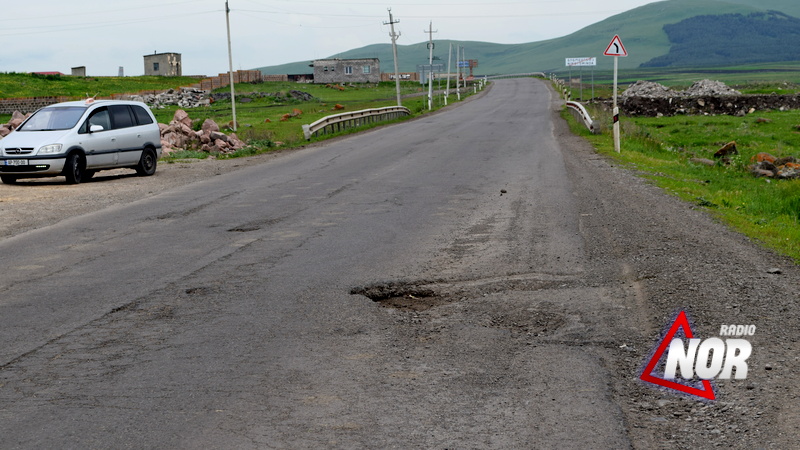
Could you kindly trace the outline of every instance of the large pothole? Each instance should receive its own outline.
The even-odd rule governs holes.
[[[425,282],[384,282],[355,287],[350,290],[350,295],[362,295],[384,306],[402,310],[421,311],[427,310],[433,307],[442,305],[453,301],[453,297],[433,289]]]
[[[364,296],[386,307],[415,311],[424,311],[434,307],[443,305],[468,298],[475,298],[504,292],[521,291],[537,291],[553,289],[561,289],[573,286],[576,282],[572,276],[545,274],[512,274],[508,275],[478,279],[454,280],[427,280],[378,282],[352,288],[349,294]]]

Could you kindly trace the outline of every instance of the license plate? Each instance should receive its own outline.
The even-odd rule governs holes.
[[[9,160],[4,160],[6,166],[24,166],[29,165],[28,160],[20,159],[13,159]]]

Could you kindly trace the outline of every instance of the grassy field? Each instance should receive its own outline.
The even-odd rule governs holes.
[[[150,76],[128,77],[82,77],[42,75],[15,73],[1,73],[0,78],[0,98],[56,97],[61,96],[75,97],[96,96],[108,96],[121,93],[136,93],[142,91],[160,91],[195,84],[200,80],[188,77],[170,77]]]
[[[716,116],[645,118],[622,118],[622,152],[618,155],[613,149],[613,140],[610,132],[611,117],[595,109],[591,114],[607,125],[603,134],[593,135],[575,121],[569,113],[564,113],[570,122],[574,132],[583,136],[593,144],[599,152],[638,172],[658,186],[675,195],[708,210],[715,216],[735,229],[800,263],[800,180],[770,180],[754,177],[747,170],[753,156],[760,152],[768,152],[778,157],[793,156],[800,158],[800,112],[763,112],[746,117]],[[730,141],[736,141],[740,154],[728,165],[718,164],[712,167],[690,162],[691,157],[713,159],[713,153]]]

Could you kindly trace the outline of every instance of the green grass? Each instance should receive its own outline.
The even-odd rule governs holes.
[[[1,73],[0,78],[0,98],[56,97],[60,96],[85,98],[87,94],[91,96],[109,96],[122,93],[137,93],[141,91],[159,91],[191,85],[197,83],[198,79],[187,77],[170,77],[150,76],[128,77],[84,77],[62,76],[41,76],[32,74],[12,73]]]
[[[592,111],[606,125],[604,134],[592,135],[565,112],[574,132],[583,136],[592,143],[599,152],[637,171],[658,186],[683,199],[706,209],[712,214],[735,229],[778,252],[790,256],[800,264],[800,180],[768,180],[754,177],[747,170],[753,156],[760,152],[768,152],[778,157],[785,156],[800,157],[800,133],[796,127],[800,122],[800,112],[765,112],[743,118],[728,116],[684,116],[664,118],[622,118],[622,151],[618,155],[613,149],[610,116],[598,111]],[[736,141],[740,154],[728,165],[718,164],[712,167],[691,163],[689,158],[702,158],[713,159],[713,153],[729,141]],[[758,123],[759,118],[768,119],[768,123]]]

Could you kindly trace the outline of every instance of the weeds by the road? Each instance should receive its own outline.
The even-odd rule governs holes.
[[[605,126],[603,134],[593,136],[568,113],[564,113],[574,132],[588,139],[599,152],[637,171],[667,191],[708,210],[714,215],[737,230],[800,263],[800,180],[785,180],[757,178],[747,170],[752,158],[760,152],[766,152],[778,157],[791,156],[800,157],[800,112],[763,112],[745,117],[719,116],[687,116],[652,118],[622,118],[622,150],[619,155],[614,151],[610,116],[597,110],[593,114],[597,114]],[[736,141],[739,153],[726,164],[720,161],[712,167],[689,160],[699,158],[712,159],[715,152],[729,141]]]

